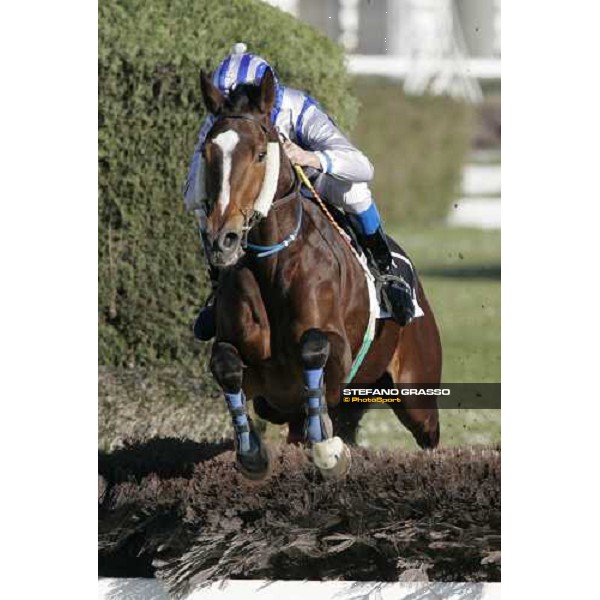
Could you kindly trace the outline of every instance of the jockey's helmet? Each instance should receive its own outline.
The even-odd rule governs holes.
[[[274,71],[268,62],[259,56],[247,52],[247,46],[243,43],[235,43],[231,49],[231,53],[223,60],[214,72],[213,77],[213,83],[220,91],[226,95],[236,86],[242,84],[250,84],[259,85],[267,68],[271,68],[275,81],[276,89],[279,90],[279,83]]]

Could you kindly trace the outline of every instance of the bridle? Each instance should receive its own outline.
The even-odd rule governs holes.
[[[248,242],[248,236],[250,232],[262,219],[266,217],[273,203],[285,201],[298,192],[299,186],[299,181],[294,170],[294,182],[291,189],[285,196],[275,199],[280,166],[279,161],[279,139],[275,130],[269,128],[257,117],[251,114],[230,114],[217,116],[207,136],[208,139],[213,128],[222,121],[232,119],[245,120],[258,126],[267,138],[267,166],[263,186],[251,210],[243,212],[244,222],[242,228],[242,239],[241,244],[244,249],[254,253],[257,258],[261,258],[273,255],[286,248],[296,240],[302,225],[303,209],[301,198],[298,203],[296,227],[286,238],[277,244],[271,245],[259,245]],[[275,161],[276,167],[272,166]]]

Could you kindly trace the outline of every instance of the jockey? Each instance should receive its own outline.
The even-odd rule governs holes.
[[[283,86],[276,78],[276,102],[272,114],[272,122],[284,139],[284,149],[292,162],[305,168],[315,188],[322,198],[352,216],[350,220],[362,246],[369,251],[379,273],[384,276],[395,275],[393,258],[381,224],[381,219],[368,185],[373,177],[374,169],[367,157],[354,147],[314,99],[305,92]],[[271,67],[263,58],[247,52],[245,43],[236,43],[229,54],[213,73],[213,84],[225,95],[238,84],[259,84],[265,71]],[[415,316],[413,281],[409,282],[400,277],[383,277],[383,287],[390,302],[393,317],[401,325],[407,325]],[[186,209],[191,210],[197,208],[202,199],[196,184],[202,149],[215,120],[215,115],[209,114],[201,126],[197,143],[192,159],[184,194]],[[215,336],[214,306],[208,304],[200,313],[194,326],[194,335],[205,342]],[[212,267],[209,273],[214,284],[219,276]]]

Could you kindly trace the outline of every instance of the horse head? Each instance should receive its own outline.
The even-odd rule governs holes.
[[[294,179],[291,166],[283,154],[276,129],[271,122],[271,113],[275,103],[276,88],[273,74],[269,68],[263,77],[260,85],[239,85],[226,96],[213,84],[209,75],[201,71],[201,85],[203,100],[208,111],[215,116],[214,124],[207,137],[203,150],[205,195],[206,201],[203,228],[205,233],[207,258],[214,267],[226,267],[235,264],[244,254],[245,239],[250,228],[259,220],[267,215],[274,200],[281,189],[286,190]]]

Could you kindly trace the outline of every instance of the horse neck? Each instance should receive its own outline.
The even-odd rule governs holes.
[[[289,194],[296,180],[295,173],[291,162],[287,156],[283,148],[283,145],[279,141],[280,163],[281,166],[279,175],[278,184],[275,196],[274,203]]]

